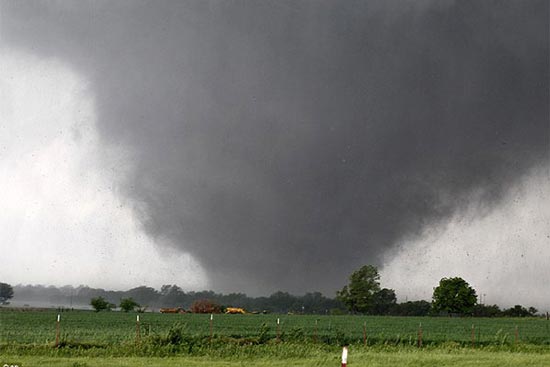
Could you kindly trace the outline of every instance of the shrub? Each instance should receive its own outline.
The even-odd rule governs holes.
[[[221,306],[218,304],[210,300],[206,300],[202,299],[204,300],[198,300],[193,303],[191,307],[191,312],[194,313],[200,313],[204,314],[215,313],[220,313],[221,311]]]
[[[91,299],[90,304],[94,309],[97,312],[104,310],[112,310],[110,309],[116,307],[114,304],[110,303],[103,298],[104,297],[98,296],[100,297],[93,298]]]
[[[126,312],[133,311],[136,307],[140,307],[140,305],[132,298],[124,298],[126,299],[121,299],[120,303],[120,307],[122,311]]]

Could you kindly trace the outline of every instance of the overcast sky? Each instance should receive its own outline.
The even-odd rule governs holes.
[[[0,0],[0,249],[2,256],[0,282],[85,285],[119,289],[142,285],[178,284],[184,288],[239,291],[255,295],[281,290],[297,293],[319,290],[330,296],[346,283],[348,274],[365,263],[380,267],[383,286],[394,288],[401,299],[428,299],[441,276],[462,276],[492,303],[544,306],[549,303],[550,223],[549,8],[548,1],[115,1],[61,1],[27,2]]]

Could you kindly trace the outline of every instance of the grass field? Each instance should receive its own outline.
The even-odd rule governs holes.
[[[174,367],[178,366],[193,367],[241,367],[245,366],[272,367],[340,366],[338,353],[322,352],[300,358],[278,358],[257,356],[246,358],[193,357],[185,356],[162,358],[155,357],[151,358],[129,357],[116,358],[112,357],[62,357],[40,356],[0,356],[0,364],[8,363],[17,364],[22,367],[40,367],[44,366],[59,367],[91,367],[95,366],[108,367]],[[368,351],[351,349],[348,361],[348,367],[387,367],[400,366],[411,367],[415,366],[452,367],[518,367],[542,367],[550,365],[550,353],[500,352],[477,350],[469,351],[461,350],[456,351],[434,350],[392,350],[386,351],[376,350]]]
[[[472,318],[388,317],[287,315],[215,315],[212,324],[212,339],[210,339],[210,315],[186,314],[140,314],[140,339],[136,339],[136,313],[74,311],[61,313],[60,332],[60,347],[55,348],[57,311],[27,311],[0,309],[0,367],[5,363],[23,366],[175,366],[179,365],[192,366],[321,366],[338,365],[341,344],[350,344],[349,366],[550,366],[550,339],[549,322],[540,318],[521,319],[503,318],[494,319]],[[422,348],[416,347],[420,324],[422,331]],[[472,347],[472,325],[474,325],[475,345]],[[366,347],[362,336],[366,330]]]
[[[473,324],[476,344],[493,345],[512,344],[516,343],[516,327],[518,340],[522,344],[550,345],[550,322],[541,318],[476,318],[414,317],[338,316],[288,315],[215,315],[212,324],[213,334],[220,336],[243,337],[257,336],[262,332],[274,339],[277,334],[277,319],[280,319],[279,332],[282,339],[307,339],[331,344],[346,343],[362,343],[365,328],[368,344],[416,344],[419,327],[422,327],[423,344],[438,344],[451,341],[466,344],[471,344]],[[136,336],[136,313],[74,311],[62,313],[60,326],[62,339],[80,342],[89,342],[109,344],[134,341]],[[55,341],[56,314],[55,310],[26,312],[4,309],[0,311],[0,344],[47,344]],[[164,334],[176,323],[184,324],[187,333],[197,336],[208,336],[210,332],[210,315],[145,313],[140,315],[140,330],[143,337],[154,334]]]

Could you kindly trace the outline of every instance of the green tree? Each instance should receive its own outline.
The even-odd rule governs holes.
[[[535,308],[531,306],[531,307],[528,308],[529,316],[536,316],[538,312],[539,311]]]
[[[397,301],[395,291],[387,288],[384,288],[374,294],[374,298],[373,302],[372,313],[378,315],[388,315],[392,311],[395,306]]]
[[[365,265],[358,270],[352,273],[349,279],[349,284],[345,286],[341,290],[337,292],[337,299],[343,303],[351,312],[358,313],[368,313],[373,311],[373,307],[375,303],[376,294],[380,291],[380,286],[379,281],[380,277],[377,268],[371,265]]]
[[[0,304],[7,304],[9,299],[13,298],[13,294],[14,294],[12,286],[6,283],[1,283],[0,281]]]
[[[429,316],[432,306],[430,302],[423,300],[417,301],[409,301],[402,303],[394,305],[391,310],[391,314],[397,316]]]
[[[289,311],[296,312],[301,309],[301,305],[298,305],[298,298],[286,292],[278,291],[269,296],[268,300],[269,304],[269,308],[274,312],[287,312]]]
[[[477,304],[474,308],[473,311],[473,316],[480,317],[497,317],[502,316],[502,312],[498,305]]]
[[[533,307],[529,307],[529,309],[526,308],[520,305],[515,305],[515,306],[509,309],[507,309],[502,312],[503,316],[512,317],[529,317],[536,316],[536,315],[538,311],[537,309]]]
[[[94,309],[97,312],[104,310],[109,310],[114,307],[114,305],[105,300],[103,297],[99,296],[100,297],[93,298],[91,299],[90,304]]]
[[[136,307],[140,307],[140,306],[132,297],[128,298],[121,299],[119,307],[120,307],[122,311],[126,312],[133,311]]]
[[[124,293],[124,296],[128,298],[132,298],[140,304],[152,304],[158,301],[160,294],[153,288],[144,286],[140,286],[132,289]]]
[[[454,277],[452,278],[442,278],[439,283],[438,287],[434,288],[432,304],[434,311],[439,312],[445,312],[449,314],[467,314],[472,313],[477,302],[477,296],[475,290],[463,279],[459,277]]]

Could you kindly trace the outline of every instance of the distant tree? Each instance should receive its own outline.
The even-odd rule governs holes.
[[[531,317],[536,315],[538,311],[537,309],[533,307],[529,307],[529,310],[524,307],[520,305],[515,305],[515,306],[509,309],[507,309],[502,312],[503,316],[512,317]]]
[[[341,290],[337,292],[337,300],[341,301],[351,312],[358,313],[368,313],[372,312],[376,296],[376,295],[380,290],[379,279],[380,277],[377,268],[371,265],[365,265],[358,270],[352,273],[349,279],[349,284],[345,286]]]
[[[0,304],[7,304],[9,299],[13,298],[14,293],[13,290],[12,286],[6,283],[1,283],[0,281]]]
[[[104,310],[110,310],[110,309],[115,307],[116,306],[111,303],[110,303],[103,298],[104,297],[98,296],[100,297],[93,298],[91,299],[90,304],[94,309],[97,312]]]
[[[221,304],[230,306],[231,307],[239,307],[251,311],[253,310],[253,305],[250,298],[243,293],[230,293],[226,295],[221,295],[216,301]]]
[[[410,301],[398,304],[392,307],[390,314],[397,316],[427,316],[430,314],[432,307],[430,302],[422,300],[418,301]]]
[[[283,312],[300,312],[303,305],[299,302],[297,297],[292,295],[287,292],[277,291],[269,296],[268,301],[268,309],[272,312],[282,313]]]
[[[327,314],[330,310],[338,308],[345,310],[345,306],[338,301],[333,299],[330,299],[324,296],[319,292],[310,292],[301,297],[298,297],[298,304],[302,304],[302,312],[308,314]]]
[[[125,292],[123,296],[125,298],[130,298],[134,299],[137,303],[142,304],[155,304],[160,296],[160,294],[153,288],[145,286],[141,286],[139,287],[133,288]]]
[[[136,311],[139,313],[145,313],[148,308],[148,306],[147,305],[143,306],[142,307],[141,305],[137,307]]]
[[[498,317],[502,315],[502,312],[498,305],[492,305],[478,304],[474,306],[473,312],[473,316],[480,317]]]
[[[170,294],[170,293],[183,292],[183,291],[180,286],[174,285],[166,284],[161,286],[160,294],[164,296]]]
[[[432,305],[435,312],[445,312],[450,315],[455,314],[470,314],[472,313],[477,302],[477,296],[475,290],[463,279],[459,277],[454,277],[452,278],[442,278],[439,283],[439,286],[434,289]]]
[[[165,306],[174,307],[178,307],[182,305],[187,303],[188,306],[190,303],[187,296],[179,286],[175,285],[164,285],[161,287],[159,303]]]
[[[387,315],[391,312],[397,301],[395,291],[387,288],[384,288],[374,294],[373,304],[371,313],[377,315]]]
[[[220,313],[221,311],[221,306],[218,304],[210,300],[204,299],[200,299],[202,300],[197,300],[192,304],[191,308],[191,312],[194,313]]]
[[[120,307],[122,311],[126,312],[133,311],[136,307],[140,307],[140,306],[132,297],[128,298],[121,299],[119,307]]]

